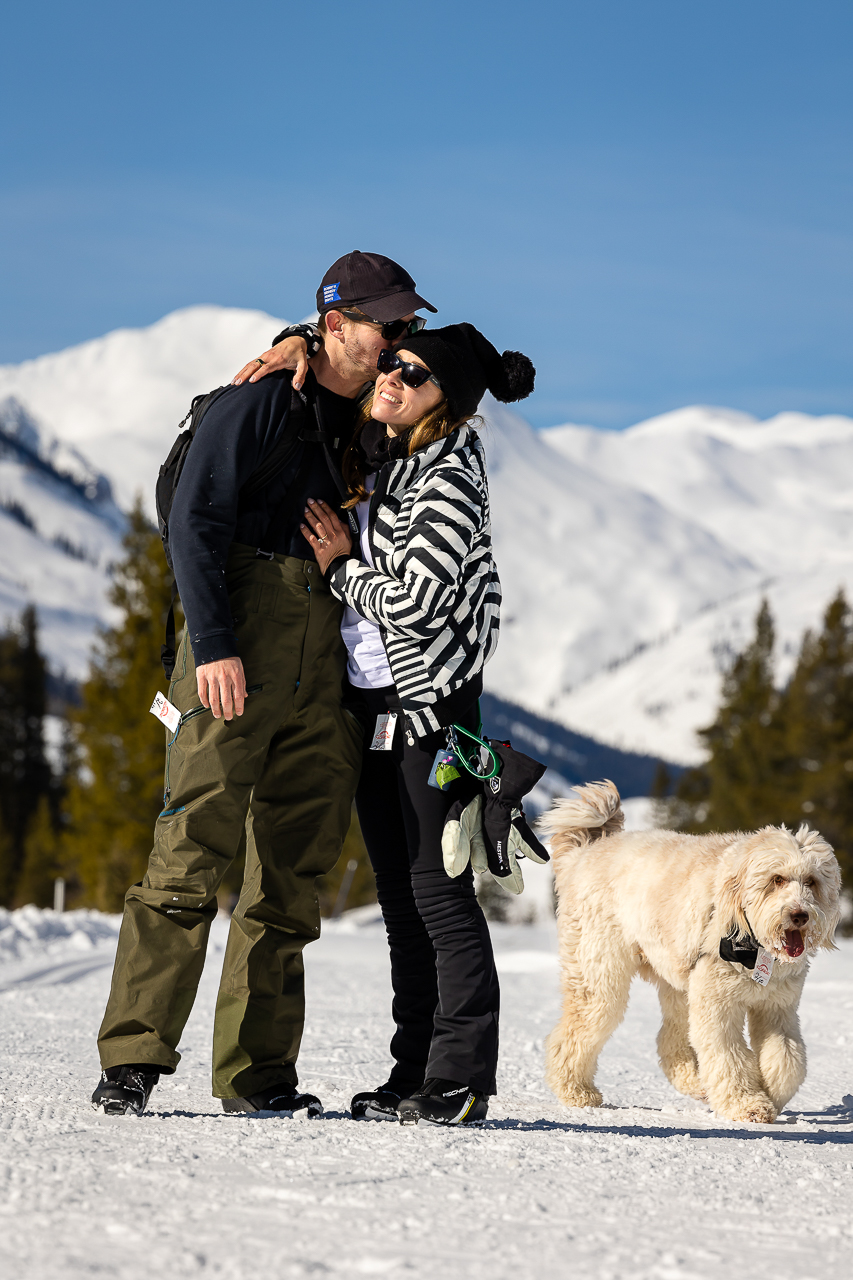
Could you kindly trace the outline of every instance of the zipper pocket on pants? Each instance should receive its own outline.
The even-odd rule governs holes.
[[[209,707],[200,706],[192,709],[182,715],[171,741],[167,742],[164,789],[164,809],[159,816],[170,816],[175,813],[182,811],[183,806],[178,809],[168,810],[167,808],[171,793],[170,784],[170,764],[171,750],[176,741],[183,726],[191,720],[202,714],[210,711]],[[260,683],[246,688],[246,696],[262,691],[264,686]]]

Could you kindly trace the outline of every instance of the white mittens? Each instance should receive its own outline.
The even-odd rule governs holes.
[[[516,895],[524,891],[523,873],[517,861],[525,856],[540,865],[549,861],[549,855],[529,828],[522,809],[517,807],[512,810],[505,852],[501,851],[500,859],[490,858],[483,832],[483,795],[478,795],[466,805],[459,800],[451,807],[443,830],[442,845],[444,865],[448,875],[454,878],[461,874],[470,861],[473,870],[478,874],[489,873],[497,884],[507,892]]]

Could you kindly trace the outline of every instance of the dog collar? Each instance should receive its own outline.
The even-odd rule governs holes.
[[[719,953],[721,958],[729,962],[736,962],[751,970],[755,968],[759,950],[761,945],[751,932],[745,938],[738,938],[738,927],[734,924],[728,934],[720,940]]]

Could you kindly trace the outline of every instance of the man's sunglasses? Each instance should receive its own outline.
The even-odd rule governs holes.
[[[420,365],[409,362],[403,362],[395,352],[389,349],[385,349],[378,354],[377,368],[380,373],[389,374],[398,370],[401,381],[410,388],[417,389],[429,381],[433,382],[440,390],[442,386],[429,370]]]
[[[426,320],[418,316],[411,321],[399,320],[388,322],[382,322],[371,318],[359,312],[348,310],[342,310],[341,314],[358,323],[369,324],[380,328],[382,338],[388,341],[393,341],[404,335],[413,336],[426,326]]]

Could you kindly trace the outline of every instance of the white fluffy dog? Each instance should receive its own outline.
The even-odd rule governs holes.
[[[610,781],[578,787],[574,798],[559,800],[539,824],[551,838],[558,898],[558,925],[564,999],[562,1017],[547,1041],[547,1080],[568,1107],[597,1106],[603,1100],[593,1081],[600,1051],[625,1014],[631,981],[636,974],[657,985],[663,1018],[657,1042],[661,1066],[668,1079],[682,1093],[708,1102],[717,1113],[735,1121],[772,1122],[806,1077],[806,1055],[796,1014],[811,955],[820,948],[833,949],[833,934],[839,918],[840,871],[832,849],[820,835],[803,825],[795,835],[783,826],[753,832],[693,836],[665,830],[625,833],[619,793]],[[744,1019],[748,1020],[751,1048],[744,1039]]]

